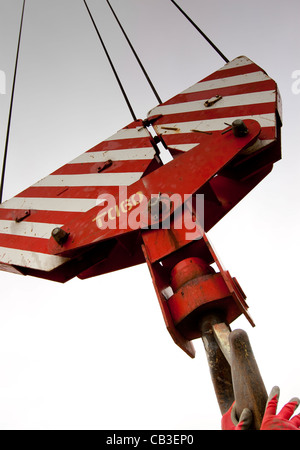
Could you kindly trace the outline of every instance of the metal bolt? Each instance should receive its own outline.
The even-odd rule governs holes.
[[[98,172],[99,173],[103,171],[109,167],[113,164],[113,161],[110,159],[104,162],[99,166],[97,170]]]
[[[209,107],[213,105],[217,102],[222,99],[222,96],[218,95],[215,96],[205,101],[204,105],[206,106],[204,107]]]
[[[23,215],[16,217],[15,221],[18,223],[22,221],[27,218],[30,214],[31,213],[30,210],[26,210]]]
[[[246,126],[242,120],[240,119],[236,119],[233,123],[232,121],[232,126],[233,132],[236,137],[242,137],[248,134],[248,130]]]
[[[199,130],[197,129],[192,129],[189,131],[199,133],[209,134],[207,135],[212,135],[212,132]]]
[[[68,233],[64,230],[61,228],[57,227],[52,230],[52,236],[57,243],[61,246],[65,243],[69,235],[69,233]]]

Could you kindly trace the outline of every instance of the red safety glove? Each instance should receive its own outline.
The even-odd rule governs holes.
[[[300,413],[291,418],[295,410],[298,406],[300,402],[299,398],[292,398],[281,410],[276,416],[276,412],[280,393],[279,387],[275,386],[271,391],[268,400],[265,412],[261,426],[261,430],[300,430]]]
[[[222,430],[245,430],[249,429],[250,426],[252,421],[252,412],[248,409],[246,408],[243,410],[239,420],[238,419],[236,414],[235,405],[235,401],[230,408],[223,416],[221,422],[221,426]]]

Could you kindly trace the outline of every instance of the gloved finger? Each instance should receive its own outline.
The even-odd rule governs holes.
[[[222,416],[221,425],[222,430],[234,430],[236,425],[236,424],[233,423],[232,418],[232,414],[233,404],[226,413]]]
[[[232,422],[234,426],[238,425],[239,420],[238,419],[236,412],[235,402],[233,402],[233,403],[229,411],[230,411],[230,417]]]
[[[252,422],[253,418],[253,416],[251,410],[247,408],[244,408],[242,412],[240,417],[239,422],[236,428],[238,430],[248,430]]]
[[[300,414],[298,414],[294,416],[290,421],[295,427],[300,428]]]
[[[276,415],[276,413],[279,397],[280,393],[280,389],[278,386],[274,386],[271,391],[269,395],[265,411],[266,416],[267,415]]]
[[[278,418],[283,419],[289,420],[295,411],[298,406],[300,402],[300,399],[295,397],[295,398],[292,399],[283,407],[278,415]]]

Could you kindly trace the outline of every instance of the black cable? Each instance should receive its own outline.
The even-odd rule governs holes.
[[[8,149],[10,131],[12,112],[14,97],[16,79],[18,63],[21,38],[23,24],[23,20],[25,7],[25,0],[23,0],[23,5],[22,9],[20,25],[18,41],[16,57],[14,72],[13,83],[12,88],[10,105],[8,121],[7,129],[5,146],[3,160],[1,179],[0,190],[0,203],[2,203],[2,199],[4,184],[5,172],[6,168],[6,164]]]
[[[225,56],[216,46],[204,33],[192,20],[182,9],[174,0],[170,0],[179,10],[189,21],[197,30],[206,40],[214,49],[223,59],[227,64],[229,61]]]
[[[118,75],[110,57],[108,52],[102,39],[96,24],[91,13],[89,8],[86,2],[86,0],[83,0],[89,15],[94,26],[99,39],[102,45],[109,62],[115,76],[123,95],[129,109],[133,118],[133,120],[137,120],[131,105],[124,89]]]
[[[159,96],[154,86],[138,56],[126,33],[119,20],[116,14],[109,1],[110,0],[106,0],[113,14],[129,45],[134,55],[150,86],[155,96],[159,103],[163,103]]]

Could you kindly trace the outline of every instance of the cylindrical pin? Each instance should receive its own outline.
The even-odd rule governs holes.
[[[236,137],[242,137],[248,134],[248,130],[244,122],[241,119],[237,119],[232,122],[232,124],[233,132]]]

